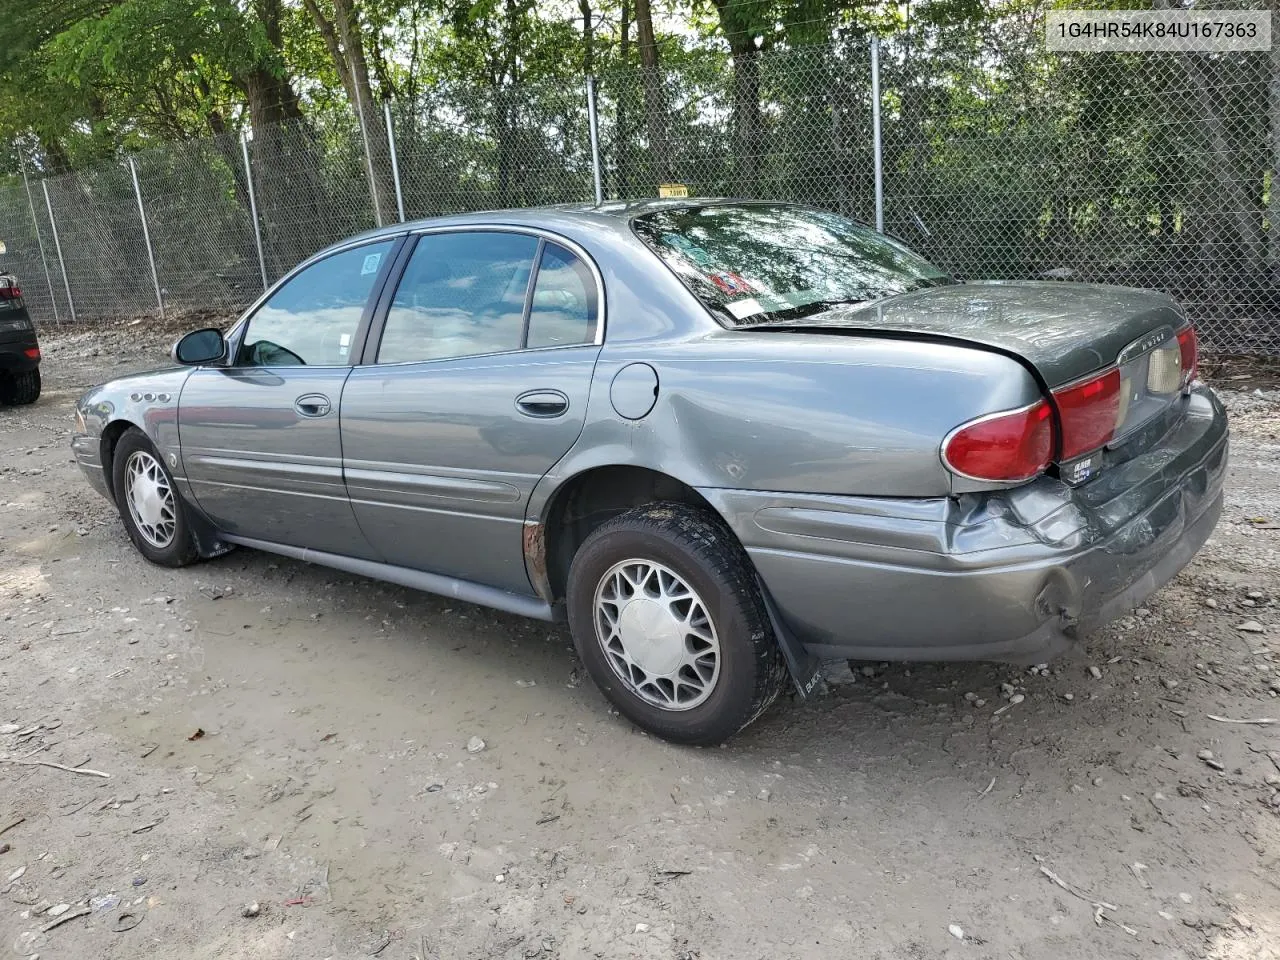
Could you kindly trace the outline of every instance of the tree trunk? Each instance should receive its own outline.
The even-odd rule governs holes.
[[[212,89],[207,80],[202,76],[197,76],[197,89],[205,106],[205,117],[206,123],[212,135],[216,137],[225,134],[228,128],[224,114],[215,106],[209,105],[212,97]],[[191,59],[193,68],[199,69],[194,55]]]
[[[762,124],[760,105],[760,48],[746,14],[734,0],[712,0],[720,17],[721,28],[729,44],[734,68],[734,147],[737,176],[736,192],[744,196],[758,196],[762,193],[760,158],[763,152],[761,140]]]
[[[271,50],[231,79],[245,96],[253,139],[251,154],[254,185],[269,277],[277,276],[312,251],[298,230],[289,228],[284,221],[307,221],[321,212],[314,170],[308,154],[300,162],[294,144],[306,134],[300,100],[283,66],[283,32],[281,26],[281,0],[254,0],[251,6]],[[226,162],[234,172],[237,196],[247,217],[250,211],[246,186],[242,181],[243,165],[239,145],[229,135],[219,139]]]
[[[760,155],[762,151],[761,134],[759,52],[752,40],[748,39],[745,44],[731,44],[731,52],[734,64],[734,102],[735,148],[738,176],[738,192],[744,196],[760,196],[762,191]]]
[[[298,223],[316,223],[325,221],[323,192],[317,180],[317,166],[308,126],[303,120],[295,98],[290,98],[284,88],[292,85],[265,68],[254,68],[238,79],[246,97],[253,136],[250,151],[253,181],[269,278],[277,277],[316,249],[307,231],[297,229]],[[249,210],[246,194],[243,199],[245,212]]]
[[[844,123],[848,92],[852,86],[848,81],[842,58],[831,55],[826,66],[826,96],[829,103],[830,123],[831,173],[834,181],[832,195],[835,207],[841,214],[850,215],[846,180],[847,170]],[[820,107],[820,101],[816,95],[810,108]]]
[[[518,0],[505,0],[504,13],[506,20],[500,68],[501,74],[495,94],[498,114],[498,185],[500,206],[507,207],[519,205],[519,198],[523,192],[523,183],[517,179],[518,102],[519,62],[518,56],[522,46],[521,14]]]
[[[586,76],[592,75],[594,68],[594,32],[593,13],[590,0],[579,0],[578,6],[582,16],[583,28],[583,71]]]
[[[1211,203],[1213,214],[1207,204],[1204,213],[1208,221],[1218,221],[1235,240],[1236,252],[1213,256],[1218,271],[1234,275],[1233,283],[1247,282],[1261,270],[1264,256],[1260,201],[1261,193],[1254,171],[1241,170],[1242,155],[1247,163],[1247,156],[1233,136],[1215,98],[1231,95],[1236,84],[1215,85],[1209,71],[1213,68],[1208,57],[1198,54],[1185,54],[1179,58],[1195,101],[1202,105],[1201,125],[1209,145],[1206,166],[1217,182]],[[1210,229],[1206,235],[1216,235],[1219,231]],[[1224,262],[1228,258],[1234,259],[1236,263]]]
[[[264,59],[251,68],[245,81],[241,83],[250,106],[251,122],[256,133],[261,123],[273,123],[282,120],[301,120],[303,116],[298,96],[282,66],[284,43],[281,21],[281,0],[254,0],[253,9],[264,30],[265,37],[276,57],[275,63]],[[255,116],[255,95],[257,99],[257,113]]]
[[[207,106],[205,110],[206,122],[212,134],[213,148],[231,174],[235,197],[240,208],[246,211],[250,209],[244,168],[237,138],[230,134],[224,114],[214,106]],[[212,96],[212,90],[207,80],[201,76],[197,76],[197,88],[203,101],[208,105]],[[193,65],[198,67],[193,56],[192,61]]]
[[[391,172],[389,143],[380,104],[374,99],[359,14],[354,0],[332,0],[332,20],[320,6],[320,0],[303,0],[324,42],[346,93],[359,127],[364,164],[376,221],[382,225],[397,220],[393,176]]]
[[[647,126],[653,175],[658,182],[668,182],[672,177],[673,166],[666,124],[666,114],[660,69],[660,58],[653,27],[650,0],[635,0],[635,19],[641,64]]]
[[[390,166],[389,142],[380,103],[375,101],[370,80],[370,72],[365,52],[361,24],[354,0],[333,0],[336,27],[348,64],[352,87],[352,101],[358,119],[362,125],[370,183],[371,197],[374,204],[376,218],[379,224],[394,223],[397,218],[394,195],[394,181]]]
[[[69,171],[71,167],[69,156],[63,145],[57,137],[43,132],[37,133],[44,162],[44,168],[42,172],[45,177],[53,176]]]
[[[620,91],[616,98],[615,145],[615,196],[620,199],[627,199],[631,196],[629,171],[630,161],[630,131],[628,127],[627,95]],[[624,69],[630,66],[630,41],[631,11],[630,0],[622,0],[620,14],[619,60]]]

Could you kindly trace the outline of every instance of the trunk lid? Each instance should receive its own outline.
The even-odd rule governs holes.
[[[1084,483],[1110,462],[1127,459],[1157,442],[1181,417],[1184,380],[1177,332],[1187,324],[1173,299],[1153,291],[1099,285],[1053,282],[977,282],[927,288],[865,304],[837,305],[807,317],[761,324],[742,329],[788,329],[819,333],[874,334],[878,332],[960,340],[1012,354],[1034,369],[1049,392],[1056,415],[1059,443],[1056,456],[1061,477],[1072,483]],[[1089,398],[1101,385],[1080,386],[1106,370],[1107,424],[1091,423],[1095,441],[1064,450],[1064,424],[1070,413],[1093,403]]]
[[[1016,355],[1032,365],[1052,390],[1118,362],[1121,352],[1138,343],[1131,354],[1145,353],[1138,342],[1161,332],[1169,334],[1186,323],[1173,299],[1153,291],[1081,283],[983,281],[927,288],[865,304],[843,305],[800,319],[742,327],[747,330],[765,327],[841,331],[881,331],[962,339]],[[1157,336],[1147,349],[1157,346],[1166,338]]]

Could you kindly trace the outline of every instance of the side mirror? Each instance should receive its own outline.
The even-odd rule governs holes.
[[[187,333],[176,342],[171,351],[171,357],[176,363],[184,365],[203,365],[221,362],[225,358],[227,350],[226,343],[221,331],[214,328],[207,328]]]

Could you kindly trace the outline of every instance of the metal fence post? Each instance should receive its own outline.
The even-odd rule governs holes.
[[[62,253],[56,221],[53,211],[46,181],[42,179],[41,184],[51,225],[52,232],[63,280],[72,322],[76,322],[77,318],[64,258]]]
[[[60,325],[60,318],[42,238],[40,231],[26,169],[25,159],[19,146],[18,154],[31,214],[33,227],[35,234],[54,316],[54,322]]]
[[[263,288],[267,290],[268,284],[259,218],[256,203],[256,197],[249,153],[247,135],[242,132],[241,137],[242,153],[245,170],[247,191],[249,199],[251,217]]]
[[[872,91],[873,149],[875,195],[875,224],[877,231],[884,232],[884,207],[881,118],[880,72],[879,61],[879,37],[872,36],[870,42],[870,64]]]
[[[588,105],[588,113],[595,201],[597,205],[603,203],[602,176],[598,137],[598,126],[594,76],[588,75],[586,79],[586,90]]]
[[[165,318],[164,303],[151,241],[147,219],[134,158],[130,156],[128,160],[142,227],[142,230],[161,319]]]
[[[389,100],[384,100],[384,114],[392,173],[394,182],[398,216],[399,222],[404,223],[406,219],[402,190],[399,172],[394,131]]]

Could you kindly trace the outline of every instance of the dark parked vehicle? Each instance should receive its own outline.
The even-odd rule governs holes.
[[[644,728],[676,742],[718,743],[762,713],[790,677],[804,694],[818,658],[1045,660],[1140,601],[1177,573],[1207,538],[1221,511],[1228,434],[1223,406],[1196,378],[1196,335],[1173,300],[1152,291],[1050,282],[959,284],[897,242],[835,214],[784,204],[680,200],[474,214],[400,225],[346,240],[303,263],[262,297],[229,331],[198,330],[174,345],[176,368],[112,381],[80,399],[73,450],[92,486],[116,502],[134,545],[151,561],[177,567],[242,544],[546,620],[565,616],[586,669],[619,711]]]
[[[39,368],[40,350],[34,325],[28,313],[17,278],[10,274],[0,272],[0,404],[30,404],[39,398],[41,384]],[[0,242],[0,253],[4,253],[4,245]]]

